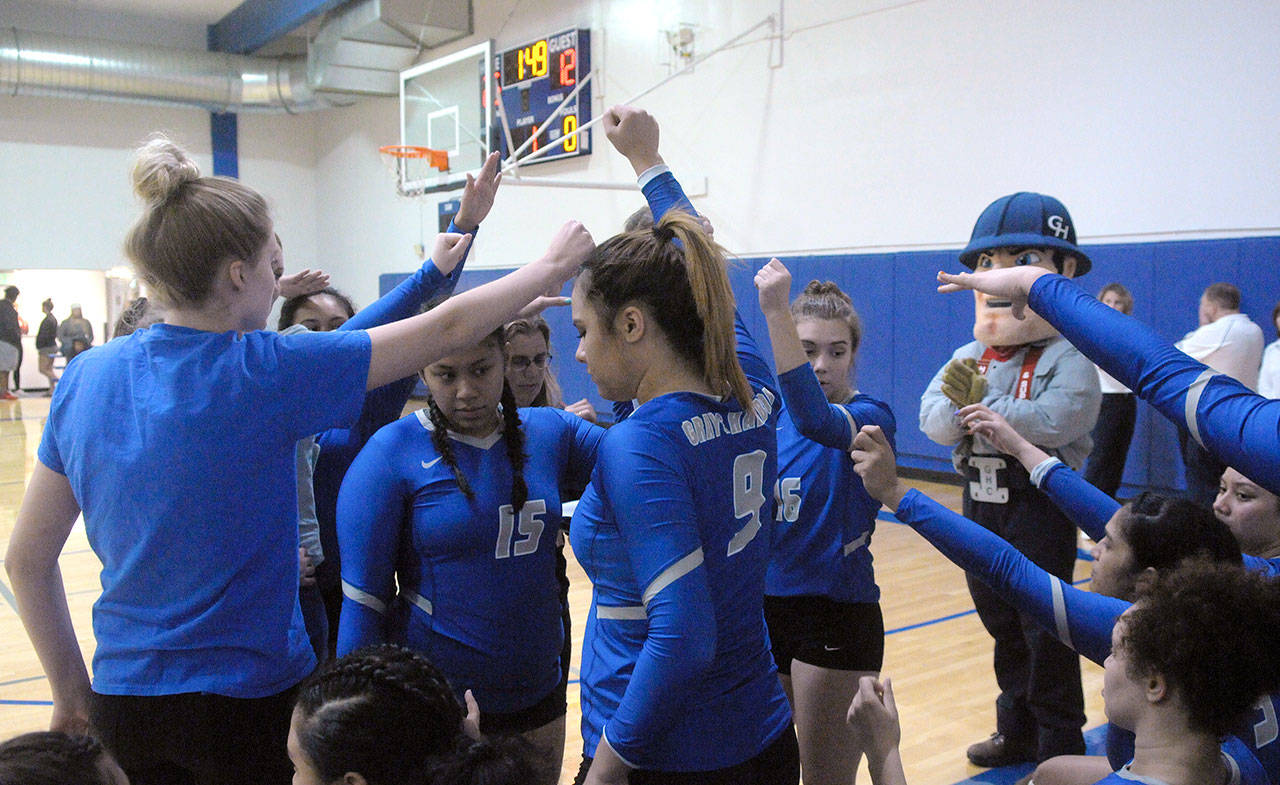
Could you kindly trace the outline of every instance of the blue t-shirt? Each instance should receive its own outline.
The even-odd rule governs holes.
[[[432,442],[433,425],[424,409],[380,429],[359,454],[347,474],[337,503],[344,597],[338,640],[338,655],[389,639],[424,653],[445,673],[458,695],[471,688],[482,711],[511,713],[530,707],[559,685],[563,628],[555,556],[561,510],[560,487],[586,483],[604,430],[570,413],[550,408],[519,409],[528,457],[522,472],[530,494],[518,514],[511,505],[512,469],[501,430],[482,440],[450,433],[456,463],[476,496],[468,501]]]
[[[774,491],[776,508],[772,552],[766,579],[766,594],[773,596],[819,595],[844,603],[870,603],[879,601],[869,546],[881,504],[867,493],[848,455],[854,434],[864,425],[879,425],[893,445],[896,422],[887,404],[860,393],[844,404],[828,404],[810,365],[806,363],[779,376],[784,411],[777,426],[779,475]]]
[[[150,695],[207,692],[246,699],[278,693],[303,679],[315,665],[298,604],[298,541],[294,443],[307,435],[355,419],[363,398],[370,358],[370,341],[364,332],[283,336],[272,332],[212,333],[162,323],[85,353],[69,366],[56,391],[37,456],[47,467],[66,476],[84,515],[89,543],[102,562],[102,593],[94,607],[94,690],[104,694]]]

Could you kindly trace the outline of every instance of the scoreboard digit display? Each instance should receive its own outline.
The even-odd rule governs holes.
[[[494,122],[491,149],[500,150],[504,160],[533,136],[533,141],[521,155],[551,147],[549,151],[530,161],[528,165],[590,154],[591,130],[579,135],[570,135],[575,129],[591,120],[590,84],[584,86],[561,113],[552,119],[552,112],[575,90],[590,71],[590,30],[579,29],[560,32],[494,55],[493,74],[496,91],[495,110],[500,102],[510,128],[511,145],[509,149],[500,121]]]

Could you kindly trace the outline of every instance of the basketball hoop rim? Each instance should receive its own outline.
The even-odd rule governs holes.
[[[379,147],[379,152],[383,154],[399,158],[412,159],[421,159],[430,157],[434,154],[441,155],[447,155],[447,151],[434,149],[422,146],[408,145],[384,145]]]

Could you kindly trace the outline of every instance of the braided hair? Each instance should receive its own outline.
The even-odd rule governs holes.
[[[500,403],[503,425],[503,436],[512,470],[511,504],[515,513],[519,513],[528,497],[528,488],[524,475],[524,468],[527,457],[525,450],[525,436],[521,428],[516,401],[504,374],[504,379]],[[457,463],[456,454],[448,434],[448,421],[433,398],[428,402],[428,415],[433,427],[431,437],[433,446],[445,465],[449,467],[460,490],[469,501],[474,501],[475,493]],[[501,348],[505,339],[504,328],[500,327],[480,341],[482,345],[491,343]]]
[[[385,644],[366,648],[325,664],[300,687],[295,710],[295,731],[300,747],[326,783],[340,778],[347,772],[359,772],[372,785],[427,785],[429,768],[456,750],[462,742],[463,709],[443,673],[423,655],[395,645]]]
[[[52,730],[22,734],[0,744],[0,785],[109,785],[109,780],[100,767],[106,752],[99,742],[89,736],[74,736]]]

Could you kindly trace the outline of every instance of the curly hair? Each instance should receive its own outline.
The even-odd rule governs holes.
[[[538,757],[534,746],[518,736],[497,736],[476,741],[464,737],[454,755],[437,763],[432,769],[429,779],[432,785],[524,785],[537,780],[538,773],[533,761]]]
[[[111,785],[100,766],[103,758],[107,753],[99,742],[89,736],[74,736],[59,732],[46,731],[23,734],[0,744],[0,785]]]
[[[1280,629],[1280,580],[1240,567],[1228,567],[1199,559],[1142,581],[1135,605],[1123,616],[1119,647],[1128,659],[1128,676],[1134,679],[1159,673],[1185,707],[1190,727],[1220,737],[1232,730],[1261,695],[1280,690],[1280,648],[1274,644],[1275,630]]]
[[[431,781],[427,774],[429,767],[455,751],[462,737],[463,709],[443,673],[421,654],[393,645],[386,644],[366,648],[325,664],[300,687],[295,709],[296,735],[300,746],[325,782],[334,781],[347,772],[360,772],[371,785],[426,785]]]

